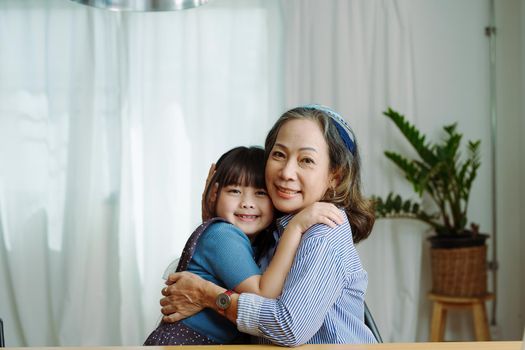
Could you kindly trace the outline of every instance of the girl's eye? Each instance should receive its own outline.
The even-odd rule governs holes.
[[[258,196],[266,196],[268,195],[266,191],[264,190],[258,190],[254,193]]]
[[[226,191],[229,193],[234,194],[239,194],[240,192],[241,191],[237,188],[230,188]]]

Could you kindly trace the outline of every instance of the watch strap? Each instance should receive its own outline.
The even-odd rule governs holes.
[[[224,314],[231,304],[231,295],[235,293],[233,290],[227,290],[224,292],[219,294],[216,299],[216,304],[218,308],[219,313]]]

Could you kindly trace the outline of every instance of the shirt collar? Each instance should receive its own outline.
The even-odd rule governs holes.
[[[277,233],[279,238],[281,237],[284,231],[284,230],[293,217],[295,215],[293,214],[288,214],[281,217],[276,220],[277,228]]]

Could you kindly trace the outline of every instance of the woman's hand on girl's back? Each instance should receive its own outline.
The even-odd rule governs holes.
[[[343,223],[345,214],[332,203],[320,202],[315,202],[298,212],[292,219],[288,225],[294,225],[303,233],[315,224],[325,224],[333,228]]]
[[[184,271],[176,273],[170,274],[166,282],[167,286],[161,290],[164,297],[160,300],[161,308],[161,312],[164,314],[163,321],[168,322],[175,322],[193,315],[199,312],[207,306],[204,304],[205,296],[204,291],[209,283],[195,274]]]

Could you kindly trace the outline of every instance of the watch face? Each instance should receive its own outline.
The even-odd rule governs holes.
[[[217,296],[216,303],[219,308],[225,310],[223,309],[227,309],[230,305],[231,303],[231,299],[230,296],[224,293],[222,293]]]

